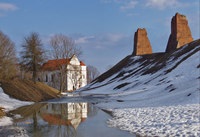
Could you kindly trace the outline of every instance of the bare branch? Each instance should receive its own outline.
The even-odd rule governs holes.
[[[9,38],[9,37],[4,34],[0,31],[0,79],[9,79],[15,76],[16,76],[16,64],[17,60],[16,58],[14,44]]]

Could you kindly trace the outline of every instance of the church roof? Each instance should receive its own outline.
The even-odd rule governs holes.
[[[62,116],[58,114],[52,114],[46,113],[42,113],[41,116],[42,117],[44,121],[48,122],[49,124],[56,125],[71,125],[71,120],[63,119],[62,120]]]
[[[76,129],[79,125],[80,123],[85,121],[87,119],[85,118],[80,117],[73,119],[69,119],[65,118],[65,119],[61,116],[63,115],[58,114],[42,113],[41,115],[42,119],[50,124],[55,125],[65,125],[69,126],[70,125],[74,127]]]
[[[57,59],[53,60],[50,60],[43,64],[41,69],[45,71],[45,70],[50,71],[59,70],[59,67],[63,65],[70,64],[70,59]],[[83,63],[85,62],[80,61],[80,66],[87,66]]]
[[[83,63],[85,62],[80,61],[80,65],[83,66],[87,66]]]

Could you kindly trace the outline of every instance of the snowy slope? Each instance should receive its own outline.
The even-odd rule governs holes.
[[[97,95],[101,97],[102,101],[97,102],[97,106],[109,110],[113,112],[113,119],[109,120],[108,123],[111,127],[117,127],[123,130],[131,131],[131,133],[138,134],[142,136],[200,136],[200,118],[199,120],[200,112],[200,39],[190,43],[175,51],[170,53],[158,53],[150,55],[140,56],[135,56],[129,55],[111,69],[103,74],[90,84],[76,92],[84,96],[93,96]]]
[[[112,103],[114,108],[119,107],[117,108],[128,106],[126,107],[142,106],[140,107],[149,106],[170,105],[192,103],[199,103],[199,99],[200,87],[199,82],[200,78],[200,74],[199,70],[200,66],[200,60],[199,56],[200,52],[200,40],[197,40],[179,49],[174,52],[167,54],[163,53],[159,53],[151,55],[141,56],[128,56],[113,68],[98,78],[92,83],[78,91],[80,93],[83,95],[102,94],[106,94],[114,100],[121,100],[117,102],[110,102],[108,108],[112,107]],[[108,104],[104,105],[100,105],[106,107]],[[128,103],[133,102],[135,103]]]
[[[6,94],[4,93],[2,88],[0,86],[0,107],[6,108],[4,109],[7,111],[12,110],[19,107],[25,105],[27,105],[32,104],[30,102],[26,102],[17,100],[18,99],[11,98]]]
[[[32,103],[30,102],[25,102],[17,100],[13,98],[11,98],[6,94],[4,93],[2,88],[0,86],[0,107],[4,108],[6,112],[7,111],[12,110],[19,107],[24,105],[28,105]],[[12,119],[10,117],[6,117],[6,116],[2,118],[0,118],[0,127],[2,126],[11,125],[12,123]]]

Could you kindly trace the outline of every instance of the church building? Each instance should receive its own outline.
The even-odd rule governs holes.
[[[87,75],[86,66],[81,60],[80,62],[76,55],[74,55],[70,58],[66,59],[60,59],[50,60],[43,64],[42,67],[42,71],[39,80],[47,84],[48,85],[57,89],[60,90],[61,84],[62,86],[61,82],[62,80],[62,83],[65,83],[64,86],[65,91],[70,92],[71,92],[77,89],[86,85],[87,83]]]

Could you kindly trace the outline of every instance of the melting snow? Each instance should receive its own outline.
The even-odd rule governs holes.
[[[12,119],[12,118],[4,116],[5,117],[0,118],[0,126],[5,126],[12,125],[13,124]]]
[[[123,130],[126,130],[135,133],[139,134],[141,136],[200,136],[200,118],[199,120],[200,113],[199,108],[199,104],[192,104],[188,105],[169,106],[155,107],[136,108],[122,109],[118,109],[113,111],[113,114],[114,118],[108,121],[108,124],[113,127],[117,127]]]
[[[14,109],[24,105],[28,105],[32,103],[29,102],[27,102],[16,100],[18,99],[11,98],[6,94],[4,93],[2,88],[0,86],[0,107],[6,108],[5,109],[6,111]]]
[[[24,128],[18,127],[13,127],[15,126],[11,127],[7,127],[3,128],[5,127],[0,127],[0,136],[3,137],[29,137],[26,130]]]
[[[0,107],[4,108],[6,112],[7,111],[8,111],[19,107],[24,105],[28,105],[32,103],[30,102],[25,102],[17,100],[13,98],[11,98],[6,94],[4,93],[2,88],[0,86]],[[5,116],[1,118],[0,119],[0,127],[3,126],[12,125],[12,123],[13,123],[11,118]]]
[[[132,64],[131,63],[141,58],[135,57],[130,57],[129,63],[128,67],[124,67],[123,69],[101,83],[101,82],[85,86],[93,89],[91,90],[79,92],[83,95],[100,94],[106,94],[109,98],[109,100],[103,101],[98,103],[97,106],[101,108],[113,111],[113,118],[108,121],[108,124],[112,127],[117,127],[124,130],[144,136],[200,136],[200,84],[199,86],[200,75],[198,66],[200,61],[199,57],[200,51],[190,56],[187,56],[190,54],[200,46],[196,46],[195,48],[176,59],[172,55],[168,60],[165,67],[153,74],[141,75],[141,71],[137,71],[142,67],[139,62]],[[176,55],[180,51],[185,49],[185,47],[180,50],[178,50],[173,54]],[[166,71],[172,68],[174,69],[166,74]],[[149,65],[155,65],[154,63]],[[143,67],[149,67],[148,65]]]

